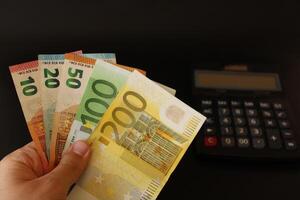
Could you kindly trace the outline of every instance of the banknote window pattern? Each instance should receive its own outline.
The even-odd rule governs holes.
[[[181,151],[181,147],[168,139],[166,137],[172,137],[176,142],[180,143],[185,140],[185,139],[176,133],[148,114],[144,112],[145,113],[141,114],[137,121],[132,128],[126,130],[120,139],[119,144],[128,150],[136,155],[140,158],[159,170],[163,173],[166,174]]]
[[[66,139],[66,137],[59,134],[58,133],[56,144],[56,152],[58,152],[57,157],[58,159],[56,160],[61,160],[64,147],[65,143],[64,143]]]

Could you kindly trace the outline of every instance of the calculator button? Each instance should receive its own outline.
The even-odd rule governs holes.
[[[258,149],[263,149],[264,148],[266,144],[265,145],[265,140],[262,138],[253,138],[252,140],[252,144],[253,148]]]
[[[207,135],[215,135],[216,133],[216,128],[214,127],[206,127],[204,130],[204,134]]]
[[[293,140],[286,140],[284,143],[286,149],[289,150],[293,150],[297,149],[297,146],[295,141]]]
[[[241,106],[241,102],[239,101],[232,100],[231,102],[231,106],[234,107],[240,107]]]
[[[259,105],[262,109],[270,109],[271,108],[271,104],[266,102],[260,102]]]
[[[240,117],[238,117],[234,118],[235,127],[236,126],[245,126],[246,124],[246,123],[245,119]]]
[[[218,103],[217,101],[218,106],[228,106],[228,102],[224,100],[218,100]]]
[[[280,128],[285,129],[286,128],[290,128],[290,124],[289,121],[285,120],[280,120],[278,121]]]
[[[233,109],[232,110],[233,116],[240,117],[238,116],[243,116],[244,114],[244,113],[243,109],[237,108]]]
[[[234,137],[223,137],[221,138],[222,146],[225,147],[234,147],[235,145],[235,141]]]
[[[248,108],[253,107],[255,106],[253,105],[255,105],[253,101],[245,101],[244,104],[244,106]]]
[[[266,118],[272,118],[273,116],[273,112],[270,110],[263,110],[262,113],[263,117]]]
[[[221,134],[224,135],[233,135],[233,131],[232,127],[221,127]]]
[[[278,149],[282,148],[282,143],[280,138],[279,131],[276,129],[268,129],[266,130],[267,134],[268,142],[270,148],[273,149]]]
[[[253,138],[254,137],[258,137],[262,136],[262,129],[260,128],[250,128],[250,132]]]
[[[274,109],[277,110],[282,110],[283,109],[283,105],[280,103],[274,103],[273,106]]]
[[[205,122],[206,124],[211,125],[215,124],[215,119],[212,117],[208,117]]]
[[[242,148],[246,148],[250,146],[250,142],[248,138],[242,137],[241,138],[237,138],[237,143],[238,147]]]
[[[246,113],[248,117],[256,117],[257,115],[257,110],[255,109],[246,109]]]
[[[287,117],[287,116],[286,112],[282,111],[276,111],[275,114],[276,112],[276,117],[279,119],[286,119]]]
[[[217,137],[215,136],[205,136],[204,139],[204,145],[207,147],[215,147],[217,144]]]
[[[212,115],[213,113],[213,109],[211,108],[204,108],[206,109],[202,109],[202,114],[207,115]]]
[[[248,134],[248,129],[244,127],[238,127],[234,130],[236,130],[236,135],[239,136],[247,136]]]
[[[276,127],[276,123],[275,120],[271,119],[266,119],[265,122],[265,126],[269,128],[273,128]]]
[[[230,126],[232,122],[231,118],[229,117],[220,117],[220,124],[224,126]]]
[[[295,137],[294,136],[293,131],[288,129],[289,130],[281,130],[281,134],[283,138],[287,139]]]
[[[212,100],[203,100],[202,99],[201,104],[203,107],[207,107],[212,106]]]
[[[248,122],[250,127],[256,127],[260,125],[260,120],[257,118],[248,118]]]
[[[219,108],[219,115],[222,116],[226,116],[230,115],[230,110],[227,108]]]

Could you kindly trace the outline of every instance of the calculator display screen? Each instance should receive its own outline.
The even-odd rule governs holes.
[[[272,73],[260,73],[238,72],[231,72],[217,71],[199,70],[194,71],[195,80],[195,87],[198,88],[221,89],[240,90],[250,90],[273,91],[281,91],[281,87],[279,78],[278,74]]]

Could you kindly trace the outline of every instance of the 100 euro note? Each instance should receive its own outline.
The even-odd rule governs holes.
[[[41,75],[41,96],[43,111],[43,115],[45,130],[46,148],[46,152],[49,159],[50,156],[50,149],[52,130],[53,115],[56,107],[57,96],[59,88],[61,84],[60,80],[60,76],[61,70],[64,64],[64,54],[44,54],[38,56],[39,62],[39,68]],[[88,56],[98,58],[102,58],[108,61],[112,62],[116,62],[115,54],[96,53],[94,54],[88,54]],[[80,54],[83,52],[81,51],[77,51],[72,53]]]
[[[100,59],[106,62],[113,63],[117,63],[116,57],[115,53],[84,53],[84,56],[90,58],[96,59]]]
[[[12,76],[17,93],[29,131],[34,142],[37,150],[41,159],[44,170],[47,171],[48,166],[48,162],[46,157],[45,148],[45,134],[43,122],[43,116],[41,100],[40,91],[40,74],[38,66],[38,61],[34,61],[16,65],[9,67]]]
[[[123,86],[131,72],[106,62],[101,61],[97,61],[95,68],[89,80],[81,101],[79,107],[69,133],[68,138],[66,142],[64,150],[68,149],[69,146],[74,142],[78,140],[83,140],[87,139],[94,130],[99,121],[111,103],[115,98],[118,93],[120,88]]]
[[[118,64],[117,65],[104,62],[98,61],[94,70],[89,80],[88,84],[86,88],[74,121],[71,127],[65,146],[64,151],[68,149],[71,144],[78,140],[83,140],[87,139],[94,130],[109,106],[113,100],[114,100],[120,89],[124,84],[129,76],[131,71],[137,70],[145,75],[147,73],[142,70]],[[176,90],[158,83],[156,83],[174,95]]]
[[[77,184],[68,196],[68,200],[118,200],[129,199],[133,200],[144,199],[148,200],[156,198],[183,156],[194,138],[205,121],[205,117],[164,90],[159,86],[137,72],[132,72],[126,83],[110,106],[92,135],[89,140],[92,145],[92,156],[87,168]]]

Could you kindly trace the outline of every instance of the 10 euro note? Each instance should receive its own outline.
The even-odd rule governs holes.
[[[137,72],[132,72],[128,79],[111,105],[103,116],[101,121],[89,139],[92,144],[92,156],[87,168],[77,184],[73,189],[68,197],[68,200],[114,200],[129,199],[133,200],[144,199],[148,200],[155,199],[158,195],[183,156],[194,138],[205,121],[205,117],[167,92],[150,80]]]
[[[43,114],[41,101],[40,90],[40,74],[38,66],[38,61],[31,61],[33,62],[28,62],[21,64],[12,66],[9,68],[12,76],[17,93],[28,128],[38,153],[41,158],[42,164],[45,171],[47,171],[48,166],[48,162],[46,157],[45,146],[45,134],[43,122]]]

